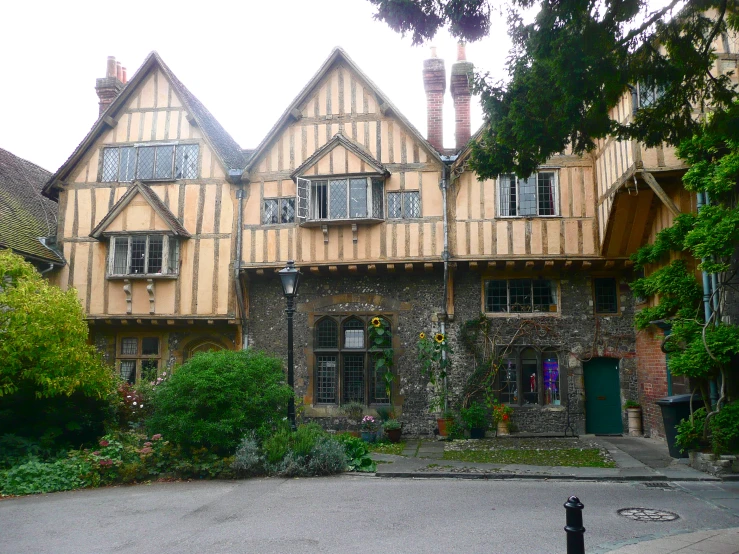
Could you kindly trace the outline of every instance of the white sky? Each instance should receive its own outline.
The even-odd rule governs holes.
[[[422,61],[431,56],[428,45],[417,47],[372,18],[373,6],[366,0],[210,0],[206,2],[138,0],[124,2],[69,0],[9,2],[3,9],[3,31],[0,35],[1,68],[0,85],[0,146],[53,172],[57,170],[90,129],[98,114],[98,100],[94,88],[96,78],[105,76],[107,55],[115,56],[132,76],[149,52],[156,49],[175,74],[198,97],[243,148],[255,148],[290,103],[336,46],[341,46],[421,133],[426,134],[425,95],[421,78]],[[498,78],[504,77],[503,66],[509,47],[504,15],[495,20],[489,38],[467,46],[467,59]],[[447,79],[456,58],[456,42],[445,33],[432,42],[446,62]],[[448,85],[445,101],[445,147],[454,147],[454,111]],[[472,133],[482,122],[480,106],[472,101]]]

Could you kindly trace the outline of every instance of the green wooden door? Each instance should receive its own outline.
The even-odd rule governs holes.
[[[618,360],[613,358],[594,358],[584,364],[584,375],[586,418],[586,432],[592,434],[619,434],[623,431],[621,413],[620,384],[619,379]]]

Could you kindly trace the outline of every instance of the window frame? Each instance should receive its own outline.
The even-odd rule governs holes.
[[[165,233],[149,232],[142,233],[118,234],[109,236],[108,244],[107,279],[168,278],[177,278],[179,274],[180,250],[180,241],[173,235]],[[144,273],[131,273],[131,261],[133,246],[133,238],[146,237],[146,242],[144,256]],[[162,263],[162,271],[158,273],[152,273],[148,272],[150,260],[149,254],[152,237],[162,237],[162,249],[161,253]],[[120,242],[127,242],[126,257],[126,273],[116,273],[116,248]]]
[[[554,346],[539,347],[528,344],[523,344],[504,348],[503,352],[499,352],[500,370],[496,378],[497,397],[501,403],[511,406],[525,408],[537,406],[542,407],[565,406],[567,398],[566,372],[562,370],[561,358],[563,358]],[[532,353],[536,361],[536,403],[525,402],[524,394],[532,395],[532,392],[520,393],[524,379],[524,370],[523,363],[524,357]],[[544,363],[552,357],[556,359],[558,391],[551,393],[551,402],[545,403],[547,395],[544,378],[545,374]],[[515,390],[505,394],[502,382],[503,371],[508,371],[506,364],[512,360],[515,364]],[[518,395],[514,402],[506,401],[505,395],[509,396],[514,394]],[[505,381],[511,383],[510,379]]]
[[[561,217],[559,183],[559,171],[555,168],[541,168],[525,179],[521,179],[517,176],[513,174],[502,174],[497,177],[495,189],[496,203],[496,214],[498,218],[510,219],[531,218],[537,217],[548,218],[554,218]],[[527,180],[535,176],[536,180],[535,192],[536,214],[520,214],[521,209],[520,206],[521,201],[520,182]],[[552,174],[552,190],[553,194],[552,205],[554,213],[550,214],[540,214],[539,179],[540,174]],[[505,214],[503,208],[503,196],[502,179],[515,179],[515,214]]]
[[[421,190],[403,190],[401,191],[390,191],[386,192],[386,199],[385,203],[386,209],[386,215],[387,219],[398,220],[420,219],[423,217],[422,213]],[[406,196],[413,195],[413,194],[417,195],[418,215],[408,216],[406,213]],[[400,198],[400,209],[401,215],[397,217],[392,216],[390,212],[390,195],[398,195]]]
[[[190,180],[199,179],[201,174],[200,161],[201,148],[199,142],[164,141],[166,142],[154,142],[110,145],[106,145],[101,148],[99,167],[99,182],[103,183],[128,182],[140,181],[145,182],[171,182],[179,180]],[[191,177],[177,177],[177,169],[178,155],[181,148],[196,147],[196,157],[194,171],[195,175]],[[154,158],[152,162],[152,177],[140,177],[139,172],[140,154],[145,149],[154,149]],[[169,176],[157,177],[159,149],[168,147],[172,147],[171,162],[169,166]],[[132,149],[135,154],[130,178],[121,179],[121,155],[123,151]],[[106,174],[106,153],[116,151],[118,155],[115,178],[110,178]]]
[[[266,197],[262,199],[262,206],[261,219],[262,225],[288,225],[295,224],[297,219],[296,214],[295,197],[289,196],[291,197]],[[265,222],[266,204],[269,201],[277,201],[277,212],[278,222]],[[293,216],[291,221],[282,221],[282,215],[283,211],[282,209],[283,203],[288,203],[286,202],[293,201]]]
[[[495,278],[498,276],[482,276],[482,312],[488,317],[546,317],[559,316],[561,309],[561,296],[560,283],[559,279],[547,278],[518,277],[512,276],[501,278]],[[530,295],[531,297],[531,311],[511,311],[511,281],[527,281],[531,281]],[[506,311],[488,311],[487,292],[488,283],[494,281],[506,283]],[[537,281],[545,281],[550,283],[549,296],[553,295],[556,302],[555,304],[549,303],[549,311],[535,311],[534,308],[537,304],[535,304],[534,283]],[[556,306],[556,310],[552,310],[552,306]]]
[[[385,176],[376,174],[344,174],[340,175],[320,175],[296,178],[297,187],[295,200],[296,214],[296,219],[299,225],[321,225],[359,223],[378,223],[385,220]],[[352,181],[366,180],[365,197],[365,215],[352,217]],[[337,217],[332,217],[331,195],[339,193],[331,191],[339,181],[345,181],[344,192],[346,199],[346,208],[345,215]],[[320,187],[325,191],[319,195],[316,191]],[[325,217],[321,216],[325,209]]]
[[[605,275],[597,275],[592,277],[592,282],[591,287],[593,303],[593,311],[594,315],[605,316],[613,316],[621,314],[621,309],[619,285],[619,280],[617,277]],[[613,289],[615,309],[613,312],[600,310],[598,303],[598,292],[597,281],[603,281],[605,280],[609,280],[613,282]]]
[[[115,355],[115,366],[119,376],[127,382],[134,385],[140,383],[144,372],[144,362],[153,361],[157,362],[156,372],[154,378],[158,377],[163,369],[161,363],[164,358],[163,351],[163,339],[160,335],[144,334],[124,334],[116,336]],[[157,354],[143,354],[143,344],[146,339],[157,339]],[[122,374],[122,368],[123,362],[130,362],[134,361],[133,382]],[[123,354],[123,344],[125,340],[136,340],[136,354]]]
[[[389,398],[385,398],[385,384],[382,378],[382,373],[374,369],[372,353],[378,350],[369,343],[369,328],[372,319],[377,314],[353,313],[315,313],[311,332],[312,388],[313,405],[320,408],[333,407],[338,408],[349,402],[358,401],[369,408],[392,405],[393,391]],[[362,400],[358,400],[354,397],[347,397],[347,385],[346,366],[347,356],[355,357],[360,355],[363,357],[362,392]],[[335,364],[333,378],[334,386],[333,401],[320,401],[323,378],[320,374],[321,368],[321,357],[334,357]],[[320,346],[319,333],[321,324],[326,321],[331,321],[336,327],[336,341],[334,347]],[[363,347],[346,346],[346,330],[357,330],[345,327],[346,323],[362,322]],[[392,328],[394,324],[392,314],[383,313],[379,316]]]

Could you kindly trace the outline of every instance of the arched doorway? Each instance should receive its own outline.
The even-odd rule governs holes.
[[[615,358],[607,358],[601,357],[592,359],[583,365],[584,373],[586,432],[590,434],[621,434],[623,430],[621,411],[621,402],[619,372],[619,360]]]
[[[188,344],[183,353],[183,362],[186,361],[196,354],[202,352],[207,352],[221,350],[226,348],[223,344],[218,341],[211,339],[200,339],[202,340],[197,340]]]

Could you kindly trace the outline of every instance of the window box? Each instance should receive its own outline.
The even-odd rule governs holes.
[[[559,215],[559,206],[557,173],[553,171],[541,171],[523,179],[513,175],[500,175],[498,179],[498,217],[550,217]]]
[[[175,237],[163,234],[137,234],[133,235],[115,235],[110,237],[110,241],[108,265],[108,278],[159,278],[163,277],[176,278],[178,273],[179,265],[179,242]]]

